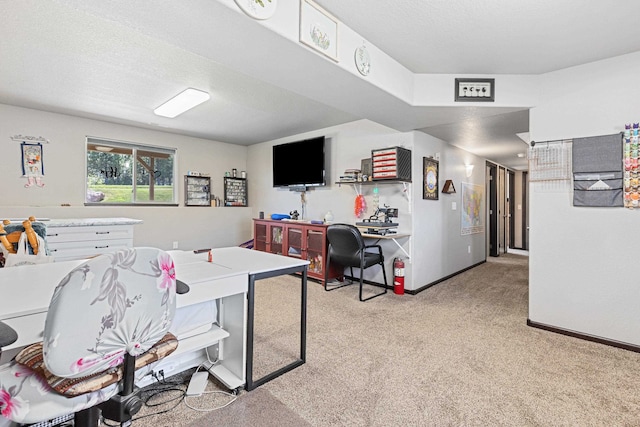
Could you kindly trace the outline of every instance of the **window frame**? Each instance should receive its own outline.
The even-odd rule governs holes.
[[[179,188],[177,180],[177,163],[178,152],[177,148],[172,147],[156,146],[125,141],[116,140],[100,137],[86,136],[85,143],[85,154],[84,158],[85,166],[85,179],[84,206],[173,206],[171,207],[179,206],[178,200],[179,194],[178,195]],[[88,163],[88,155],[89,151],[101,151],[99,150],[89,150],[91,145],[131,150],[132,170],[132,201],[128,202],[91,202],[87,201],[87,196],[89,188]],[[168,154],[173,156],[172,175],[173,200],[170,202],[136,201],[137,177],[138,150],[147,153]]]

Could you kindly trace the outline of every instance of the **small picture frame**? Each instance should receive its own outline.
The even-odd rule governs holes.
[[[430,157],[423,157],[423,199],[428,200],[439,200],[439,185],[438,181],[439,167],[439,161]]]
[[[495,102],[495,79],[491,78],[455,78],[455,102]]]
[[[308,46],[338,63],[338,25],[339,21],[312,0],[300,0],[300,42]]]

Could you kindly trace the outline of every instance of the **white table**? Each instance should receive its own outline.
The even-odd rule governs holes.
[[[210,372],[231,389],[237,388],[245,384],[246,354],[246,332],[248,273],[246,269],[233,269],[210,263],[189,253],[178,254],[174,252],[173,256],[176,270],[176,277],[190,286],[190,292],[176,297],[176,305],[177,309],[207,301],[218,300],[225,307],[219,311],[218,325],[213,325],[209,331],[180,341],[177,350],[164,361],[171,359],[175,361],[194,353],[193,359],[199,364],[203,356],[196,354],[217,343],[224,348],[224,355]],[[53,263],[0,269],[0,319],[18,332],[18,341],[2,350],[9,350],[25,346],[42,340],[44,325],[51,297],[55,288],[64,276],[84,261],[76,260]],[[177,361],[170,364],[186,369],[192,366],[180,366]]]
[[[231,389],[239,387],[246,383],[246,389],[250,390],[304,363],[306,355],[306,281],[307,261],[237,247],[212,249],[213,262],[207,262],[207,253],[196,254],[185,251],[169,251],[174,260],[177,278],[190,286],[189,293],[176,296],[177,308],[212,300],[220,300],[219,327],[204,336],[196,336],[180,342],[178,350],[169,357],[188,351],[200,350],[220,340],[220,363],[209,371]],[[300,359],[258,380],[252,379],[253,359],[253,334],[255,287],[256,280],[296,272],[302,273],[301,322],[301,336]],[[41,340],[47,311],[54,289],[65,275],[84,261],[75,260],[55,263],[0,269],[0,319],[17,331],[19,336],[18,341],[3,350],[21,347]]]

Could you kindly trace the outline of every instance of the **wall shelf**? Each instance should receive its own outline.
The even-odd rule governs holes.
[[[367,185],[390,184],[395,184],[402,183],[407,184],[413,182],[410,180],[375,180],[373,181],[365,181],[343,182],[335,182],[336,185],[337,183],[340,187],[342,184],[349,185],[357,185],[355,184],[363,185]]]
[[[352,185],[354,190],[358,195],[362,194],[362,190],[361,186],[363,185],[367,186],[383,184],[383,185],[392,184],[401,184],[403,187],[403,192],[408,204],[407,207],[408,208],[407,212],[411,214],[411,194],[410,189],[408,185],[413,182],[409,180],[375,180],[373,181],[366,181],[344,182],[336,182],[340,187],[343,184],[348,185]]]

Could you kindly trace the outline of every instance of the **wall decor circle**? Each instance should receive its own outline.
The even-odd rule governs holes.
[[[369,53],[365,45],[356,48],[354,56],[357,69],[363,76],[367,76],[369,74],[371,66]]]
[[[274,14],[277,7],[277,0],[235,0],[236,4],[240,7],[241,10],[249,16],[255,19],[264,20],[268,19]]]

